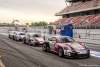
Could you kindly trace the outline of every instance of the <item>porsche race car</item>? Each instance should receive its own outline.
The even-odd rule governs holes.
[[[78,42],[76,42],[73,38],[66,36],[53,36],[49,38],[48,39],[48,40],[44,42],[42,47],[43,51],[48,52],[46,51],[50,51],[58,53],[59,56],[62,57],[66,56],[67,57],[85,57],[89,58],[90,56],[90,51],[87,47],[86,45],[81,42],[76,41]]]

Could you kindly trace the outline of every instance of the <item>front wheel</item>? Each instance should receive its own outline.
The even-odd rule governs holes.
[[[60,57],[64,57],[64,52],[62,46],[61,48],[60,46],[59,51],[58,53]]]
[[[23,44],[26,44],[26,42],[24,38],[23,40]]]
[[[10,38],[10,35],[7,37]]]
[[[46,52],[47,50],[47,45],[45,44],[42,45],[42,50]]]
[[[90,50],[87,55],[87,58],[90,58]]]
[[[29,46],[32,46],[31,41],[28,42]]]

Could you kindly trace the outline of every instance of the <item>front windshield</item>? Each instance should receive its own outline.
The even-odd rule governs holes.
[[[59,37],[59,42],[63,42],[65,43],[68,42],[66,43],[71,42],[75,42],[75,40],[69,37]]]
[[[25,35],[25,33],[19,33],[19,35]]]
[[[11,31],[11,34],[14,34],[15,32],[16,31]]]
[[[37,34],[35,34],[31,37],[41,37],[41,35]]]

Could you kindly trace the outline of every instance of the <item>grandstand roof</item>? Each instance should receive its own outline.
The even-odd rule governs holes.
[[[81,1],[83,0],[65,0],[68,2],[76,2]]]
[[[90,1],[88,0],[65,0],[68,2],[77,2],[81,1],[85,2],[86,1]]]
[[[70,6],[68,6],[64,9],[58,13],[54,14],[57,16],[61,16],[65,14],[68,14],[78,12],[86,11],[91,10],[100,9],[100,0],[89,0],[85,2],[77,2]],[[68,0],[68,1],[69,1],[70,0]]]

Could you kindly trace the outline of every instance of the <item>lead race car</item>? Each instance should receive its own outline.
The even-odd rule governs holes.
[[[43,51],[48,52],[46,51],[50,51],[58,53],[59,56],[62,57],[66,56],[67,57],[85,57],[89,58],[90,56],[90,51],[86,46],[86,45],[81,42],[76,41],[78,42],[76,42],[73,38],[66,36],[53,36],[49,38],[47,38],[49,39],[44,42],[42,47]]]

